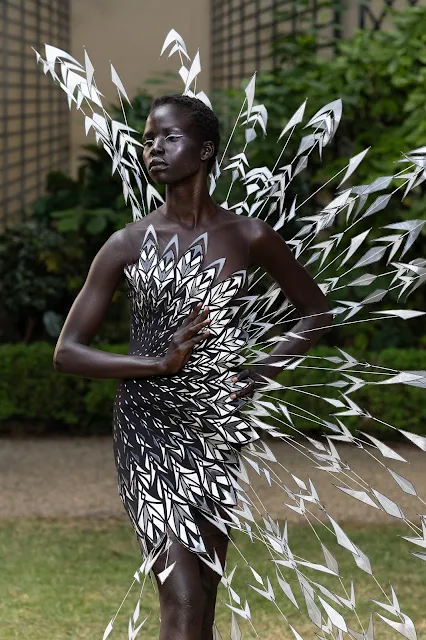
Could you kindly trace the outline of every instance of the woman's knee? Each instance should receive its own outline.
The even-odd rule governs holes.
[[[201,627],[204,615],[204,611],[206,600],[204,590],[200,589],[195,590],[191,589],[187,590],[181,588],[175,589],[160,590],[160,594],[161,612],[162,618],[166,618],[179,628],[184,628],[196,626]]]

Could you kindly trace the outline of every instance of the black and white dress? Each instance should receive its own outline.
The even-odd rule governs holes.
[[[152,549],[161,545],[170,531],[186,548],[198,553],[206,552],[197,523],[197,511],[214,520],[222,528],[224,510],[237,506],[238,486],[235,473],[239,468],[239,449],[259,438],[256,432],[242,417],[230,395],[236,386],[231,380],[243,358],[240,353],[247,341],[247,333],[237,325],[242,302],[238,300],[248,276],[243,269],[220,281],[220,275],[223,259],[204,266],[208,235],[203,233],[180,257],[177,235],[161,254],[154,227],[148,226],[137,263],[127,266],[125,270],[131,301],[131,330],[130,353],[134,355],[157,357],[165,354],[173,335],[196,304],[200,302],[209,307],[210,337],[195,347],[186,366],[174,376],[121,380],[117,391],[114,414],[114,450],[121,498],[143,548]]]

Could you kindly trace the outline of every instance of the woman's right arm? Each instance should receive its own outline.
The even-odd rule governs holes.
[[[195,307],[172,337],[168,350],[164,357],[150,357],[113,354],[89,347],[100,327],[126,265],[132,262],[132,249],[129,243],[128,232],[124,229],[113,234],[100,250],[93,261],[85,283],[70,310],[58,340],[54,355],[54,368],[58,372],[92,378],[132,379],[162,375],[172,375],[181,369],[187,362],[194,346],[208,337],[209,333],[206,329],[209,323],[207,317],[208,309],[201,310],[201,304]]]
[[[161,369],[160,358],[146,358],[138,356],[122,355],[105,352],[89,346],[99,330],[118,284],[131,255],[128,236],[125,229],[113,234],[99,251],[92,263],[85,283],[73,304],[67,317],[57,343],[54,355],[54,367],[57,372],[92,378],[134,378],[158,375]]]

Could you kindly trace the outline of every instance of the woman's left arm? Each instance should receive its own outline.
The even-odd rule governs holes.
[[[255,366],[254,371],[263,376],[274,378],[284,367],[271,366],[271,363],[276,363],[290,356],[297,356],[305,354],[316,343],[332,324],[332,316],[327,298],[316,283],[301,264],[297,261],[281,236],[266,223],[260,220],[252,220],[249,242],[250,246],[250,264],[263,267],[280,287],[286,297],[300,313],[301,318],[285,336],[285,340],[279,341],[268,357],[259,365]],[[231,395],[235,398],[240,398],[253,392],[255,384],[252,383]],[[243,371],[234,381],[243,379],[250,376],[251,371]]]

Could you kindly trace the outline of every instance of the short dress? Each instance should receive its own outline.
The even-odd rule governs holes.
[[[242,270],[233,273],[224,280],[219,280],[223,259],[204,267],[207,234],[202,234],[179,258],[179,243],[176,235],[160,255],[155,228],[151,224],[145,234],[138,261],[125,268],[131,308],[131,332],[129,354],[156,357],[164,356],[173,335],[197,303],[209,307],[209,338],[196,345],[187,364],[175,375],[120,380],[115,398],[113,422],[114,451],[120,497],[130,518],[142,548],[146,553],[164,544],[170,534],[189,550],[203,555],[206,551],[198,522],[200,513],[223,530],[224,514],[237,505],[239,485],[237,479],[241,448],[259,438],[250,422],[243,418],[236,402],[229,397],[235,387],[231,379],[244,359],[241,353],[247,343],[248,333],[238,325],[241,308],[238,299],[246,284],[247,272]]]

